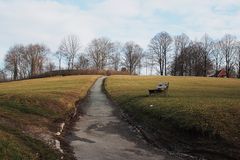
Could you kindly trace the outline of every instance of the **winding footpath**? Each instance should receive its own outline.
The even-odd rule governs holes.
[[[96,82],[92,88],[89,97],[84,106],[83,109],[84,114],[75,125],[73,130],[67,138],[74,151],[74,156],[79,160],[176,160],[176,158],[170,156],[164,153],[150,145],[134,132],[132,128],[128,123],[121,119],[118,112],[116,107],[112,105],[110,101],[102,91],[102,85],[104,77],[100,77]]]

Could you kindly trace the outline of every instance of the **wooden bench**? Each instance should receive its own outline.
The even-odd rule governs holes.
[[[167,94],[169,86],[169,82],[162,82],[164,83],[160,83],[156,88],[157,89],[152,89],[148,90],[149,92],[149,96],[157,94],[165,94],[163,95],[167,96]]]

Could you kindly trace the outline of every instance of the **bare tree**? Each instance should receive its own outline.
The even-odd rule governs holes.
[[[223,60],[223,56],[220,49],[219,44],[220,43],[214,43],[213,52],[212,54],[214,65],[215,74],[221,69]]]
[[[203,47],[204,51],[203,49],[204,66],[204,76],[206,77],[208,73],[208,69],[207,71],[208,65],[207,67],[208,62],[207,62],[210,58],[213,53],[214,49],[214,43],[212,39],[210,38],[208,34],[204,34],[204,35],[201,40]]]
[[[49,49],[44,45],[36,44],[31,44],[25,47],[25,52],[23,56],[23,59],[25,59],[25,63],[27,63],[28,67],[30,71],[29,70],[29,75],[30,77],[34,75],[36,75],[42,73],[44,69],[43,66],[46,59],[47,54],[49,53]]]
[[[138,70],[136,72],[139,74],[137,75],[141,75],[141,71],[143,66],[142,61],[141,59],[139,63],[140,64],[138,64],[136,69]],[[142,57],[143,59],[144,55],[144,53]]]
[[[145,75],[148,75],[148,69],[150,65],[150,57],[149,59],[148,54],[146,51],[144,55],[145,55],[143,58],[143,65],[142,65],[145,69]]]
[[[5,71],[6,70],[0,69],[0,82],[6,81],[7,79],[7,75]]]
[[[49,62],[46,66],[46,71],[48,72],[52,72],[56,67],[56,66],[53,62]]]
[[[171,49],[172,38],[171,37],[167,32],[163,32],[159,33],[152,38],[150,42],[149,47],[150,52],[154,55],[155,62],[159,65],[159,71],[160,75],[166,75],[167,71],[167,54]]]
[[[236,49],[236,37],[232,35],[228,34],[226,34],[219,42],[219,44],[220,50],[224,57],[225,61],[226,76],[229,77],[230,77],[230,73],[233,68],[234,62],[233,60]]]
[[[28,62],[27,55],[26,57],[27,51],[26,52],[27,48],[25,47],[23,47],[23,53],[22,51],[20,55],[19,68],[19,78],[21,79],[29,77],[30,73],[30,66]]]
[[[172,63],[176,65],[172,66],[172,74],[175,75],[176,75],[176,73],[178,62],[177,63],[178,58],[177,58],[183,49],[187,47],[189,45],[190,41],[189,37],[185,34],[183,33],[180,35],[178,35],[174,37],[174,60],[177,62]]]
[[[11,72],[14,80],[18,79],[19,73],[19,65],[21,62],[20,56],[24,51],[24,47],[21,45],[16,45],[12,47],[11,47],[8,52],[5,58],[5,68]]]
[[[17,55],[16,53],[11,51],[11,48],[10,51],[8,53],[5,57],[5,66],[6,70],[10,71],[12,75],[14,80],[16,80],[18,75],[18,69],[17,65],[18,61]]]
[[[153,54],[149,54],[147,57],[149,60],[150,71],[150,75],[153,75],[153,71],[156,64],[156,62],[154,60],[154,55]]]
[[[81,55],[78,56],[77,63],[76,62],[75,66],[77,70],[82,69],[87,69],[89,66],[89,60],[86,55],[81,54]]]
[[[115,42],[114,45],[114,50],[111,54],[109,58],[110,58],[110,62],[111,68],[112,68],[116,71],[118,71],[120,67],[121,59],[121,50],[122,48],[120,43],[119,42]]]
[[[110,57],[110,61],[112,68],[116,71],[118,71],[120,66],[121,58],[121,56],[119,52],[114,52]]]
[[[101,70],[103,69],[107,66],[109,57],[114,51],[114,45],[109,39],[105,38],[99,38],[91,41],[87,48],[87,52],[92,62],[94,68],[99,69],[97,70]]]
[[[70,35],[66,37],[62,40],[62,41],[59,47],[59,52],[61,52],[63,54],[67,61],[68,66],[68,70],[71,69],[73,69],[74,65],[74,60],[76,56],[79,52],[81,47],[79,37],[75,35]]]
[[[143,56],[143,50],[139,45],[134,43],[135,42],[129,42],[125,43],[125,44],[123,48],[123,61],[122,65],[127,68],[127,70],[131,73],[129,74],[134,74],[136,73],[136,69],[139,65],[141,62],[141,60]]]
[[[62,68],[61,64],[62,66],[62,59],[64,55],[63,52],[59,51],[58,51],[54,54],[55,56],[58,60],[58,70],[61,70]]]

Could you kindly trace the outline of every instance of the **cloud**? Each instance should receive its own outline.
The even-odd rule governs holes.
[[[1,23],[0,28],[0,65],[3,60],[4,55],[10,46],[19,43],[27,44],[28,43],[44,43],[54,51],[56,50],[61,39],[68,34],[78,34],[84,46],[92,39],[96,37],[103,36],[109,37],[113,40],[118,40],[124,42],[130,40],[136,41],[145,48],[151,37],[158,32],[165,30],[172,34],[179,34],[183,32],[187,33],[192,39],[199,38],[206,32],[210,34],[213,38],[219,38],[226,33],[230,33],[238,35],[240,32],[240,5],[239,0],[204,0],[200,1],[186,0],[150,0],[146,1],[142,0],[93,0],[89,1],[45,0],[0,0],[0,19]]]

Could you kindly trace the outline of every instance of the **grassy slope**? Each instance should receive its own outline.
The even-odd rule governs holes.
[[[120,104],[125,110],[137,120],[155,128],[163,131],[163,128],[169,129],[173,132],[183,131],[185,133],[189,133],[193,135],[199,134],[206,137],[220,137],[222,138],[231,144],[234,144],[239,147],[240,145],[240,80],[236,79],[197,78],[195,77],[160,77],[154,76],[150,77],[138,76],[113,76],[107,79],[106,88],[109,93],[116,102]],[[151,97],[147,96],[148,92],[147,90],[155,87],[158,83],[163,81],[167,81],[170,82],[169,95],[168,97],[154,96]]]
[[[51,129],[53,132],[55,125],[54,121],[61,119],[65,119],[70,111],[75,107],[75,102],[82,98],[86,95],[88,90],[98,76],[70,76],[66,77],[59,77],[38,79],[4,83],[0,83],[0,159],[58,159],[56,152],[49,149],[50,148],[37,139],[41,139],[45,138],[47,134],[51,133]]]

